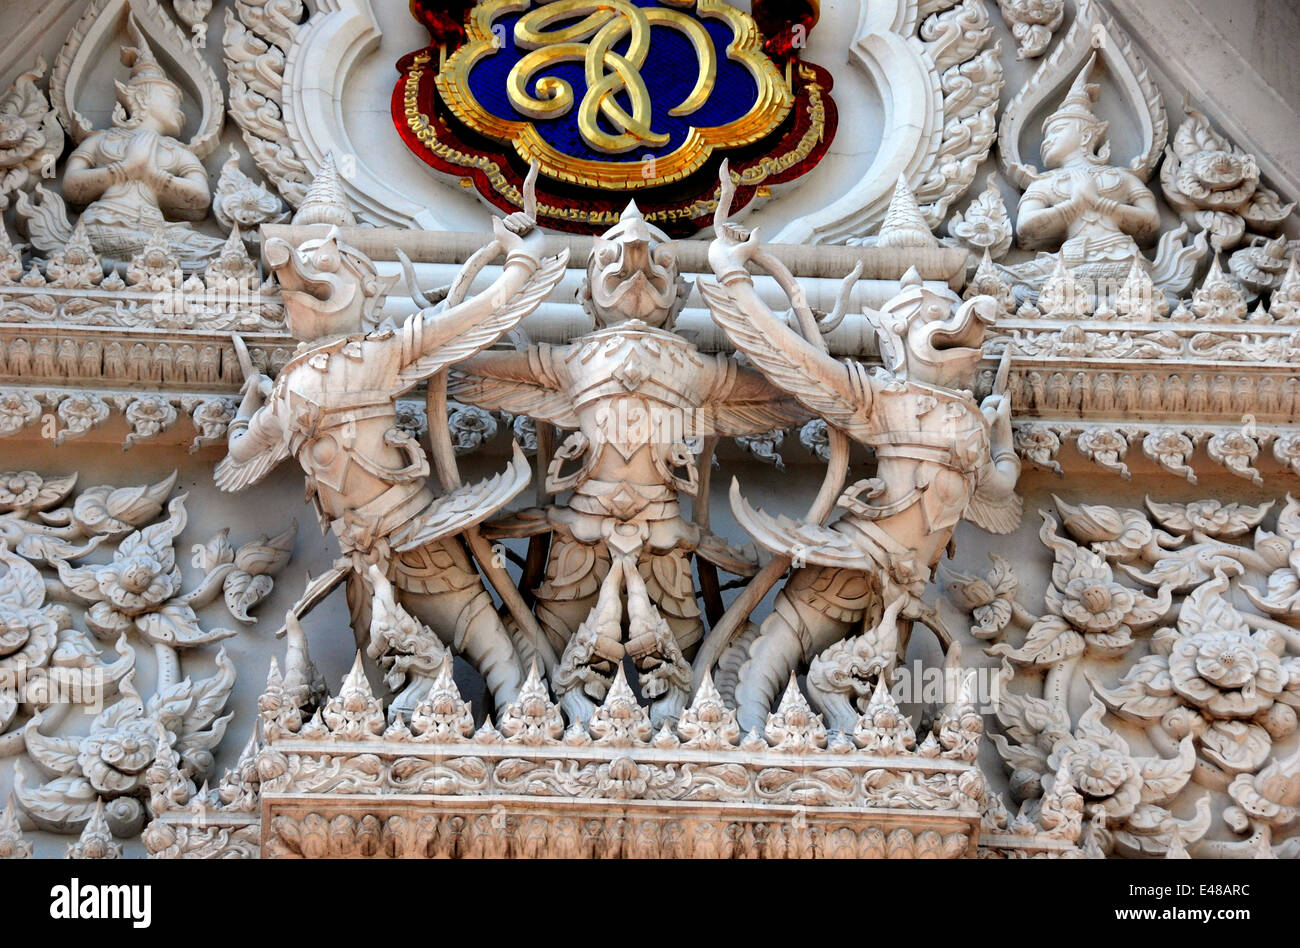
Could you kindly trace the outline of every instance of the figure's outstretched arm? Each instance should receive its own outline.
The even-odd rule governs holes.
[[[402,328],[400,382],[415,383],[486,348],[530,314],[563,277],[567,262],[567,249],[555,257],[543,257],[541,250],[544,238],[535,225],[536,201],[533,183],[536,172],[535,166],[525,184],[525,210],[493,220],[494,240],[475,255],[452,287],[444,308],[431,306],[407,321]],[[472,296],[464,295],[475,271],[504,251],[505,261],[500,275],[487,288]]]
[[[734,189],[725,161],[721,170],[722,190],[715,225],[717,234],[709,249],[709,263],[721,283],[699,280],[699,287],[717,322],[731,341],[778,387],[796,397],[806,408],[851,433],[866,434],[872,399],[871,379],[861,364],[840,362],[829,355],[820,337],[820,329],[803,299],[802,291],[782,264],[761,250],[757,231],[751,233],[726,222]],[[770,272],[786,290],[799,317],[801,332],[791,328],[767,306],[758,294],[745,264],[752,260]]]
[[[227,437],[227,455],[217,465],[213,479],[220,490],[229,492],[241,490],[258,481],[288,455],[286,438],[280,422],[273,409],[266,401],[272,392],[272,382],[267,376],[250,371],[247,376],[243,399],[234,419],[229,426]]]
[[[760,372],[745,367],[733,368],[729,372],[719,373],[712,390],[704,397],[703,405],[711,409],[711,433],[726,437],[748,436],[807,422],[813,414],[785,391],[771,382]]]

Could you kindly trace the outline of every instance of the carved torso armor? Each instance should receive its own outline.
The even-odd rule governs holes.
[[[575,455],[580,446],[584,456],[579,470],[548,482],[548,490],[574,489],[574,509],[628,519],[648,512],[656,519],[677,515],[677,492],[694,495],[699,480],[692,440],[713,431],[707,399],[735,368],[729,359],[700,353],[695,346],[673,334],[641,323],[629,323],[592,333],[579,344],[552,351],[552,362],[561,386],[571,396],[580,434],[570,437]]]

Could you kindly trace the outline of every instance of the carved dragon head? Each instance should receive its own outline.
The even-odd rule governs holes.
[[[297,339],[305,341],[372,327],[378,322],[377,311],[396,277],[380,277],[371,261],[360,251],[342,242],[337,228],[333,228],[325,238],[308,240],[296,248],[281,238],[272,238],[264,245],[263,256],[268,266],[273,270],[282,289],[289,332]]]
[[[587,275],[579,291],[578,300],[599,326],[614,325],[632,320],[639,320],[656,327],[670,327],[689,295],[690,286],[679,274],[675,251],[663,232],[648,223],[632,201],[622,214],[618,223],[596,239],[589,261]]]
[[[876,328],[879,348],[887,369],[909,380],[950,389],[967,389],[973,386],[976,366],[982,357],[985,327],[993,322],[999,307],[993,297],[980,295],[962,303],[957,296],[945,287],[937,289],[924,284],[913,268],[903,279],[902,290],[879,311],[868,314]]]

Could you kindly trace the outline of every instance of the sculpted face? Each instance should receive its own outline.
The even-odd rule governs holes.
[[[922,381],[951,388],[968,388],[973,384],[976,365],[983,356],[982,346],[986,327],[994,321],[998,309],[992,297],[978,296],[960,305],[950,316],[948,306],[927,305],[925,320],[915,319],[908,329],[909,375]]]
[[[909,380],[946,388],[963,389],[973,386],[975,369],[983,354],[982,346],[986,326],[994,321],[997,311],[996,301],[987,296],[977,296],[959,305],[955,294],[915,285],[906,288],[886,306],[887,323],[897,335],[893,340],[881,338],[882,350],[892,371],[904,373]]]
[[[1079,117],[1062,117],[1049,120],[1045,128],[1045,132],[1041,148],[1041,156],[1046,167],[1051,168],[1061,167],[1069,158],[1091,153],[1099,131],[1099,124]]]
[[[143,102],[146,113],[145,122],[150,123],[160,134],[172,137],[178,137],[184,128],[185,115],[181,105],[182,100],[180,90],[172,86],[159,83],[151,83],[146,88],[143,98]]]
[[[588,266],[588,275],[580,294],[581,302],[600,326],[614,325],[631,320],[640,320],[659,328],[671,323],[685,303],[686,287],[678,272],[675,252],[662,232],[648,224],[632,203],[621,217],[619,223],[597,239]]]
[[[118,86],[118,102],[124,111],[116,113],[115,123],[127,128],[145,128],[174,139],[182,133],[185,123],[185,114],[182,108],[182,94],[179,88],[170,82],[159,80],[134,81],[129,84]]]
[[[380,279],[367,260],[338,241],[336,228],[325,239],[307,241],[295,250],[290,244],[278,238],[269,240],[264,249],[264,256],[281,286],[286,310],[286,321],[291,334],[299,340],[308,341],[338,334],[359,331],[380,303],[390,281]]]

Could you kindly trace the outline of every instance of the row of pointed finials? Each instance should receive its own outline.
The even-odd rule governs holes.
[[[100,798],[77,840],[66,845],[64,859],[117,859],[123,855],[123,847],[114,839],[108,823],[104,800]],[[33,857],[33,844],[25,839],[12,794],[0,816],[0,859],[24,859]]]
[[[21,253],[0,226],[0,286],[48,289],[157,292],[162,289],[183,289],[188,292],[220,289],[229,290],[236,284],[241,288],[271,293],[272,286],[261,279],[259,265],[248,253],[238,225],[234,226],[221,252],[201,269],[186,275],[179,257],[174,254],[162,230],[153,231],[142,249],[126,262],[123,275],[115,268],[106,268],[104,261],[92,246],[83,224],[79,222],[65,247],[41,265],[35,258],[24,269]]]
[[[1080,319],[1152,322],[1245,323],[1282,326],[1300,324],[1300,255],[1293,254],[1282,277],[1266,302],[1260,294],[1253,310],[1249,307],[1251,299],[1240,282],[1225,274],[1217,254],[1202,282],[1189,299],[1172,301],[1154,282],[1150,273],[1135,258],[1124,282],[1109,294],[1091,278],[1066,266],[1063,255],[1058,255],[1055,269],[1046,279],[1036,299],[1015,306],[1013,287],[1003,279],[987,252],[968,285],[965,295],[988,294],[999,300],[1007,314],[1019,319]]]
[[[973,671],[965,676],[954,702],[944,709],[933,729],[918,744],[916,731],[881,679],[851,732],[829,731],[805,699],[793,675],[776,710],[769,715],[761,735],[757,728],[742,736],[735,710],[728,706],[707,672],[692,702],[674,725],[666,723],[654,733],[647,710],[638,702],[621,668],[600,707],[585,727],[576,723],[566,728],[561,714],[534,664],[516,701],[503,710],[495,727],[489,718],[476,730],[470,707],[455,684],[451,661],[446,659],[428,694],[413,710],[409,723],[397,714],[390,724],[365,675],[359,653],[337,696],[327,699],[306,721],[301,714],[309,691],[288,686],[274,658],[258,705],[261,736],[268,740],[409,742],[414,744],[511,745],[530,747],[594,747],[763,754],[777,752],[945,759],[975,762],[982,732],[982,721],[973,701]],[[122,846],[113,837],[101,799],[75,842],[67,845],[65,858],[114,859],[123,856]],[[12,796],[0,817],[0,859],[32,857],[33,845],[25,840]],[[206,783],[193,797],[196,804],[212,798]],[[243,756],[257,753],[256,732]]]
[[[756,753],[769,751],[845,753],[862,752],[877,756],[914,754],[921,758],[976,759],[983,723],[974,702],[974,671],[965,674],[953,702],[942,711],[933,730],[918,743],[916,731],[881,678],[851,732],[830,731],[806,700],[793,674],[776,710],[769,714],[761,735],[757,727],[742,736],[735,709],[729,708],[707,671],[692,701],[675,723],[666,723],[655,733],[647,709],[638,702],[620,666],[604,700],[585,727],[576,721],[567,727],[534,663],[516,701],[503,709],[495,726],[489,717],[477,730],[470,708],[454,682],[451,660],[446,658],[427,696],[414,708],[409,723],[399,714],[390,723],[364,674],[359,653],[338,694],[319,706],[309,720],[303,720],[301,704],[289,695],[274,658],[260,707],[264,736],[316,740],[379,740],[424,743],[454,743],[637,747]]]

